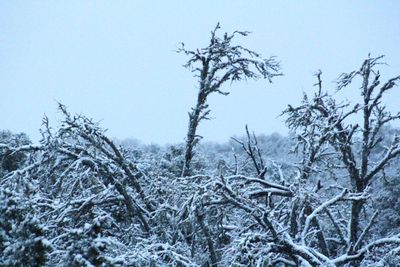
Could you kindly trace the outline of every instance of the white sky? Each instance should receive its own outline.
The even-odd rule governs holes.
[[[248,30],[254,32],[241,43],[267,57],[272,55],[277,56],[282,65],[285,76],[276,78],[273,84],[262,81],[233,84],[228,97],[215,96],[210,99],[213,120],[204,122],[198,132],[210,141],[225,141],[232,135],[242,134],[246,123],[258,133],[287,132],[281,118],[276,118],[288,104],[298,104],[303,90],[309,91],[314,81],[313,73],[322,68],[325,86],[334,87],[332,81],[341,73],[357,69],[370,51],[372,55],[385,54],[388,66],[382,66],[383,77],[393,76],[400,73],[400,1],[218,1],[204,0],[200,1],[0,1],[0,129],[9,129],[15,132],[26,132],[36,142],[39,138],[39,129],[43,114],[48,114],[54,127],[57,123],[56,100],[66,104],[72,112],[80,112],[96,120],[100,120],[111,136],[121,138],[134,137],[145,142],[170,143],[183,141],[186,133],[189,108],[196,103],[197,85],[191,73],[182,67],[185,62],[185,56],[173,52],[182,40],[189,49],[207,45],[210,30],[220,21],[223,31]],[[400,87],[387,99],[388,107],[400,109]],[[354,88],[347,95],[351,99],[357,96],[358,91]]]

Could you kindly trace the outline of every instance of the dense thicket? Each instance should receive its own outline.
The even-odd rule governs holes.
[[[395,77],[382,83],[377,67],[382,59],[368,57],[359,69],[340,76],[334,95],[322,87],[321,73],[317,73],[316,93],[312,95],[305,95],[299,105],[290,105],[283,113],[291,133],[287,138],[276,134],[258,137],[246,127],[243,135],[223,144],[201,143],[191,148],[190,175],[181,175],[187,166],[187,143],[165,146],[143,145],[136,141],[112,140],[98,123],[82,115],[70,113],[64,105],[58,105],[62,115],[62,123],[51,127],[46,117],[43,121],[41,142],[33,145],[26,135],[0,131],[0,266],[354,266],[397,266],[400,259],[400,130],[391,127],[390,123],[400,118],[400,113],[393,114],[386,110],[383,100],[384,95],[395,86],[400,77]],[[353,102],[340,102],[335,98],[343,90],[359,90],[360,99]]]

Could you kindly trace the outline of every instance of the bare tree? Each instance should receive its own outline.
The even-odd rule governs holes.
[[[255,79],[264,78],[271,82],[273,77],[281,75],[279,63],[272,57],[265,59],[257,53],[239,45],[232,44],[234,38],[238,35],[247,36],[250,32],[236,31],[230,34],[226,33],[221,37],[217,37],[217,32],[220,28],[219,22],[211,33],[210,42],[207,47],[195,50],[187,50],[183,43],[178,52],[182,52],[190,57],[184,66],[192,70],[198,79],[199,84],[199,88],[196,106],[189,112],[189,123],[186,141],[185,155],[182,176],[188,176],[191,172],[190,167],[193,156],[193,150],[200,138],[196,133],[200,121],[209,119],[210,110],[207,101],[208,96],[213,93],[217,93],[225,96],[230,93],[221,90],[223,84],[228,81],[232,82],[250,79]]]
[[[247,139],[246,142],[238,139],[234,137],[231,137],[232,140],[241,145],[241,146],[243,150],[251,160],[253,164],[256,171],[258,177],[263,178],[267,170],[264,163],[262,155],[262,152],[258,145],[258,141],[254,131],[252,135],[250,133],[248,129],[248,128],[247,124],[245,127]]]
[[[349,73],[344,73],[339,77],[337,91],[340,91],[351,84],[356,77],[361,78],[361,101],[353,105],[344,102],[339,103],[329,94],[323,91],[320,71],[317,75],[317,81],[318,91],[311,99],[305,94],[302,105],[294,108],[290,105],[284,113],[288,115],[287,123],[290,129],[298,132],[299,146],[303,148],[304,159],[301,165],[302,180],[306,180],[316,169],[317,164],[321,163],[328,167],[332,167],[333,159],[340,159],[336,167],[344,170],[349,178],[349,188],[351,192],[362,194],[368,190],[374,180],[378,178],[392,160],[400,155],[400,138],[396,135],[392,142],[385,148],[379,160],[372,159],[371,155],[379,153],[377,149],[383,140],[381,136],[383,127],[393,121],[400,119],[400,112],[393,115],[386,108],[382,101],[383,96],[391,89],[396,86],[396,82],[400,80],[400,76],[392,78],[381,85],[380,74],[374,67],[381,64],[382,56],[374,58],[368,57],[363,63],[360,69]],[[345,261],[360,260],[365,253],[361,253],[366,233],[371,228],[372,218],[362,232],[362,220],[360,214],[366,202],[366,198],[355,198],[351,203],[350,218],[348,222],[347,253],[354,256]],[[358,118],[359,113],[362,117],[361,123],[350,123]]]

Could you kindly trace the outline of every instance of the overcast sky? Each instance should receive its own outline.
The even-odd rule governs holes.
[[[60,101],[69,107],[70,111],[82,113],[101,122],[111,136],[121,138],[135,137],[145,142],[170,143],[183,141],[186,133],[188,117],[187,112],[196,100],[197,84],[191,73],[182,67],[185,62],[185,56],[174,52],[182,40],[188,49],[206,46],[210,31],[219,21],[223,31],[248,30],[253,33],[240,42],[267,57],[276,56],[281,63],[284,77],[277,77],[272,85],[262,80],[256,82],[250,81],[225,87],[232,93],[226,97],[218,95],[210,97],[213,120],[204,122],[198,131],[209,141],[226,141],[230,136],[242,134],[246,123],[258,133],[287,132],[281,118],[276,118],[287,105],[299,103],[302,91],[310,91],[314,82],[313,74],[320,68],[323,72],[324,86],[334,88],[333,80],[341,73],[357,69],[370,51],[373,56],[385,54],[388,66],[381,66],[384,78],[400,73],[400,1],[207,1],[0,1],[0,129],[9,129],[15,132],[25,132],[36,142],[39,138],[39,129],[43,114],[47,114],[55,127],[59,118],[56,101]],[[386,99],[389,107],[400,107],[400,89],[396,87],[396,92]],[[355,98],[358,92],[356,87],[347,95],[351,99]]]

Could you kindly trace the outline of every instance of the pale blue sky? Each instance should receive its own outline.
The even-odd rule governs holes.
[[[74,112],[80,112],[97,120],[102,120],[102,125],[109,129],[109,135],[120,138],[135,137],[145,142],[170,143],[183,141],[187,127],[187,111],[195,102],[197,84],[191,73],[183,68],[185,57],[174,52],[180,41],[184,41],[189,49],[206,45],[210,31],[219,20],[223,31],[248,30],[254,32],[242,43],[266,56],[275,55],[281,61],[284,77],[277,78],[272,85],[264,81],[248,82],[231,85],[229,97],[215,96],[210,99],[213,120],[203,123],[198,132],[207,140],[224,141],[234,134],[242,134],[246,123],[258,133],[287,132],[281,118],[276,118],[288,103],[298,104],[303,90],[309,90],[314,82],[313,73],[322,68],[325,85],[333,87],[332,81],[341,73],[358,67],[370,51],[374,55],[385,54],[388,65],[382,72],[390,76],[400,73],[400,1],[203,1],[0,1],[0,128],[29,134],[33,140],[38,140],[42,115],[46,112],[54,126],[57,121],[56,100],[63,102]],[[391,97],[387,99],[390,108],[399,107],[400,95],[398,87]],[[350,92],[348,98],[352,98],[356,95]]]

